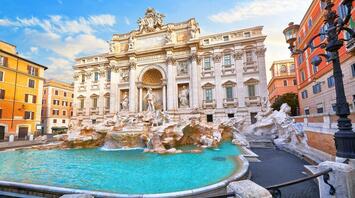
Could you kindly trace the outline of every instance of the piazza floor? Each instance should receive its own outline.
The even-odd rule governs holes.
[[[304,165],[308,165],[307,162],[291,154],[284,151],[271,148],[253,148],[252,151],[259,155],[258,159],[262,162],[250,162],[250,169],[252,173],[252,177],[251,180],[260,185],[264,187],[281,183],[300,178],[306,177]],[[319,192],[318,185],[312,180],[310,180],[305,182],[280,189],[283,197],[294,198],[315,198],[319,197]]]

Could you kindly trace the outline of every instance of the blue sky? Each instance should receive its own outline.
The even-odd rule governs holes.
[[[47,78],[70,82],[72,81],[72,69],[74,58],[97,53],[105,52],[109,49],[106,41],[111,39],[113,33],[124,33],[137,28],[137,18],[143,16],[146,8],[153,7],[159,12],[165,14],[165,22],[180,22],[195,17],[199,23],[203,35],[260,25],[264,26],[264,33],[268,36],[265,44],[267,48],[266,56],[267,70],[273,60],[289,58],[289,53],[283,37],[282,31],[291,20],[299,23],[312,0],[178,0],[68,0],[1,0],[0,17],[0,39],[16,45],[19,53],[23,56],[49,67],[45,74]]]

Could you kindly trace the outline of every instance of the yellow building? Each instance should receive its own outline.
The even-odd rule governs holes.
[[[19,56],[16,50],[16,46],[0,41],[0,141],[11,135],[13,135],[19,139],[23,139],[36,132],[41,123],[42,93],[43,95],[44,71],[48,68],[44,66],[31,61]]]

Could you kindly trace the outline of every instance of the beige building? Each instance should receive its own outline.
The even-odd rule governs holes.
[[[144,111],[152,107],[157,110],[166,111],[175,119],[180,119],[192,114],[198,114],[207,121],[229,117],[240,116],[246,117],[248,122],[255,121],[254,117],[260,109],[261,102],[267,97],[267,87],[265,65],[265,50],[264,41],[266,36],[262,34],[262,27],[255,27],[203,36],[200,35],[199,23],[193,18],[180,23],[164,24],[164,16],[153,9],[147,9],[144,17],[138,20],[139,28],[128,33],[113,35],[108,52],[86,57],[77,58],[74,67],[74,89],[75,97],[74,120],[81,122],[92,122],[101,121],[118,113],[136,113]]]
[[[43,96],[42,105],[43,103],[42,114],[42,122],[44,133],[49,134],[65,132],[69,126],[70,119],[73,115],[73,100],[74,96],[73,91],[73,85],[71,84],[56,81],[52,80],[46,80],[44,85]]]

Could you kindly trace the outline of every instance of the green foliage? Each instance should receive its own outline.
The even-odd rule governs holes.
[[[280,108],[283,103],[287,103],[291,108],[291,115],[294,116],[298,115],[298,111],[299,107],[298,98],[297,94],[293,93],[287,93],[283,95],[278,97],[275,101],[271,106],[274,110],[280,110]]]

